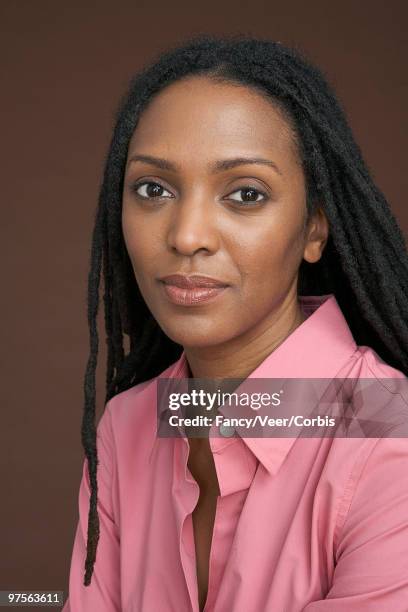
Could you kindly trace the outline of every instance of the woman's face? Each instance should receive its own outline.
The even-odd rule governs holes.
[[[201,347],[221,344],[249,334],[255,337],[271,326],[283,309],[297,308],[297,276],[302,257],[311,262],[319,260],[327,234],[327,222],[321,210],[306,224],[306,197],[304,176],[291,130],[280,112],[260,94],[250,88],[212,81],[204,76],[193,76],[170,85],[156,96],[143,112],[130,143],[124,184],[122,222],[124,238],[139,288],[148,307],[162,329],[171,339],[185,347]],[[227,286],[210,300],[186,304],[175,303],[168,296],[161,278],[174,273],[204,275],[220,280]]]

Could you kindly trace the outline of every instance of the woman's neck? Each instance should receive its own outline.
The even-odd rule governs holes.
[[[292,303],[287,304],[282,303],[279,309],[270,313],[255,329],[248,330],[245,334],[233,339],[225,344],[208,347],[185,347],[185,355],[190,369],[190,377],[199,378],[245,378],[261,364],[271,352],[277,348],[306,318],[297,299]]]

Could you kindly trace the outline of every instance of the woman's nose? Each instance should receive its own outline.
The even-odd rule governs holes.
[[[216,213],[214,205],[208,199],[200,197],[195,199],[191,198],[180,201],[173,208],[173,213],[170,220],[170,225],[168,233],[168,242],[169,246],[184,255],[193,255],[197,250],[204,249],[209,252],[216,252],[219,242],[216,224]]]

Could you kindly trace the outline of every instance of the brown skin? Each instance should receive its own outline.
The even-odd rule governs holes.
[[[327,240],[329,228],[326,216],[320,206],[307,224],[305,179],[291,127],[280,111],[255,90],[234,84],[217,83],[204,76],[191,76],[167,87],[155,97],[144,111],[130,143],[124,184],[122,223],[124,238],[138,285],[147,305],[160,326],[170,338],[184,347],[192,378],[246,378],[304,319],[297,297],[298,271],[302,258],[311,263],[319,260]],[[208,562],[218,483],[208,438],[190,438],[189,468],[200,486],[201,496],[193,514],[195,531],[200,604],[204,606],[208,576]],[[158,277],[177,272],[203,274],[217,278],[229,284],[228,288],[213,301],[190,307],[172,304],[166,298]],[[276,166],[246,163],[215,173],[209,168],[215,161],[238,157],[257,157],[271,160]],[[130,160],[136,154],[163,158],[173,163],[178,170],[161,169],[151,163]],[[138,185],[138,194],[131,188],[141,181],[158,183],[163,189],[156,197],[148,197],[147,185]],[[256,202],[250,201],[243,189],[248,186],[255,190]]]
[[[228,84],[215,83],[207,78],[194,76],[171,85],[158,94],[143,113],[130,143],[124,184],[122,222],[124,238],[140,290],[152,314],[167,335],[183,346],[193,377],[223,378],[244,377],[254,370],[278,344],[303,321],[296,290],[298,271],[302,258],[314,263],[319,259],[327,239],[328,223],[321,208],[305,228],[306,208],[305,180],[288,124],[270,102],[253,90]],[[157,277],[181,271],[187,273],[201,273],[221,279],[231,285],[214,301],[191,307],[175,305],[166,300]],[[223,172],[211,173],[208,167],[214,160],[238,157],[262,157],[274,161],[280,172],[269,166],[258,164],[241,165]],[[165,190],[160,198],[143,199],[132,191],[132,184],[142,179],[158,182]],[[164,158],[179,166],[178,172],[160,169],[147,163],[129,161],[136,153]],[[268,198],[258,202],[245,202],[245,193],[238,191],[248,185],[266,192]],[[146,185],[137,190],[146,196]]]

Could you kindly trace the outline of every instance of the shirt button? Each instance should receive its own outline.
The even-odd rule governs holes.
[[[235,427],[226,425],[225,424],[221,424],[219,428],[219,430],[220,434],[224,437],[230,437],[234,435],[235,431]]]

